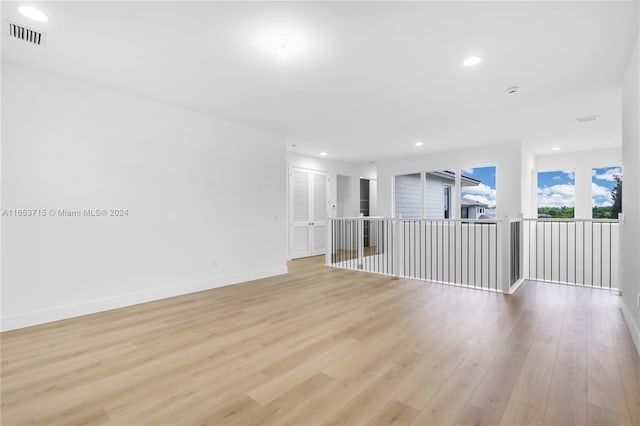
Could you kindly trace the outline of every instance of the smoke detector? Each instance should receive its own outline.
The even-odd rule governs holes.
[[[591,121],[595,121],[599,119],[599,115],[593,115],[589,116],[581,117],[575,119],[576,122],[578,123],[582,123]]]
[[[519,87],[517,86],[511,86],[506,89],[506,93],[509,94],[514,94],[519,91]]]
[[[21,40],[28,43],[33,45],[40,46],[44,44],[45,38],[45,34],[36,30],[27,27],[11,22],[7,21],[9,29],[9,36],[16,39]]]

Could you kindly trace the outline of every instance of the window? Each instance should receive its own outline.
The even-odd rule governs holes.
[[[487,167],[465,168],[461,169],[460,208],[460,217],[464,219],[495,219],[496,215],[496,166]]]
[[[394,216],[406,219],[455,219],[459,218],[482,219],[496,219],[496,166],[464,169],[460,172],[456,169],[447,169],[394,176]],[[460,173],[460,187],[458,187],[456,175]],[[457,198],[460,193],[461,199]]]
[[[575,171],[571,170],[561,171],[539,172],[538,177],[537,199],[538,203],[538,218],[575,218]]]
[[[445,219],[449,219],[450,217],[451,203],[451,186],[447,185],[443,185],[444,193],[444,217]]]
[[[445,219],[452,218],[451,203],[451,188],[455,185],[456,175],[456,169],[444,170],[430,171],[425,173],[425,218],[430,219]]]
[[[605,167],[603,168],[596,168],[592,169],[592,218],[617,219],[619,214],[622,210],[622,167]]]

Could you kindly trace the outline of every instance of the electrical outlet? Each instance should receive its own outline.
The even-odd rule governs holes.
[[[640,307],[640,293],[638,293],[637,296],[637,306]]]

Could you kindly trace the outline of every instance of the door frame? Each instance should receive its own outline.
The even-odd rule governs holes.
[[[298,170],[323,175],[325,176],[325,207],[326,215],[325,226],[329,226],[329,221],[330,189],[330,176],[328,171],[296,166],[289,163],[287,173],[287,227],[288,239],[287,259],[290,260],[294,259],[293,254],[294,240],[293,242],[294,235],[293,231],[294,223],[293,219],[294,217],[293,210],[294,206],[293,199],[293,174],[294,170]],[[313,233],[310,229],[309,236],[309,256],[295,257],[300,258],[326,254],[326,242],[324,249],[318,250],[313,250]],[[309,212],[312,213],[313,203],[312,194],[309,192]],[[309,183],[312,188],[312,174]]]

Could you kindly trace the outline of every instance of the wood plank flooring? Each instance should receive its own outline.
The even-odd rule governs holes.
[[[605,291],[528,282],[514,296],[328,268],[321,257],[290,261],[289,274],[1,334],[2,425],[149,425],[233,424],[250,425],[640,425],[640,361],[619,309],[620,298]]]

